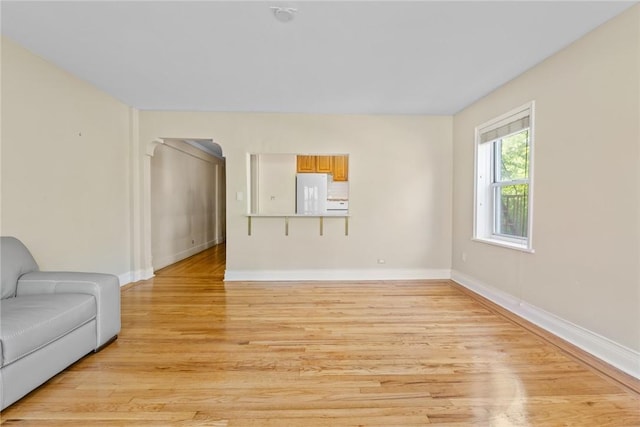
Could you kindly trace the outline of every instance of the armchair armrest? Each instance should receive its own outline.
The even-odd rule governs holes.
[[[97,325],[97,342],[96,349],[107,343],[119,333],[121,327],[120,308],[120,288],[118,279],[115,275],[97,273],[63,272],[33,272],[22,275],[18,280],[16,296],[40,294],[69,293],[81,293],[94,295],[96,301],[97,311],[96,315]]]

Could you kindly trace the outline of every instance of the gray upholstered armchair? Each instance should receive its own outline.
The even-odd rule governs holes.
[[[98,350],[115,339],[120,330],[120,290],[118,278],[114,275],[95,273],[63,272],[40,272],[35,261],[26,247],[15,237],[0,237],[0,409],[7,407],[70,365],[89,353]]]

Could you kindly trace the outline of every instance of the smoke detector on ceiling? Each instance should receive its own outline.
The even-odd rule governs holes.
[[[294,17],[295,12],[297,12],[297,9],[288,7],[277,7],[275,6],[271,8],[275,18],[280,22],[286,23],[291,21]]]

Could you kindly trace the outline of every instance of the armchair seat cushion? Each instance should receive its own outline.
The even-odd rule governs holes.
[[[95,296],[88,294],[43,294],[23,296],[19,298],[8,298],[0,301],[0,311],[2,315],[2,323],[0,327],[0,366],[6,366],[62,337],[96,318],[97,310]]]

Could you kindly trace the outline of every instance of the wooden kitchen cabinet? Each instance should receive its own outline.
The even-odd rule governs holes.
[[[297,173],[316,173],[316,156],[308,155],[297,155]]]
[[[333,156],[316,156],[316,173],[324,173],[333,174]]]
[[[344,155],[340,156],[333,156],[332,160],[333,166],[333,177],[334,181],[348,181],[348,156]]]
[[[325,173],[333,175],[333,181],[348,181],[348,155],[329,156],[297,155],[297,173]]]

